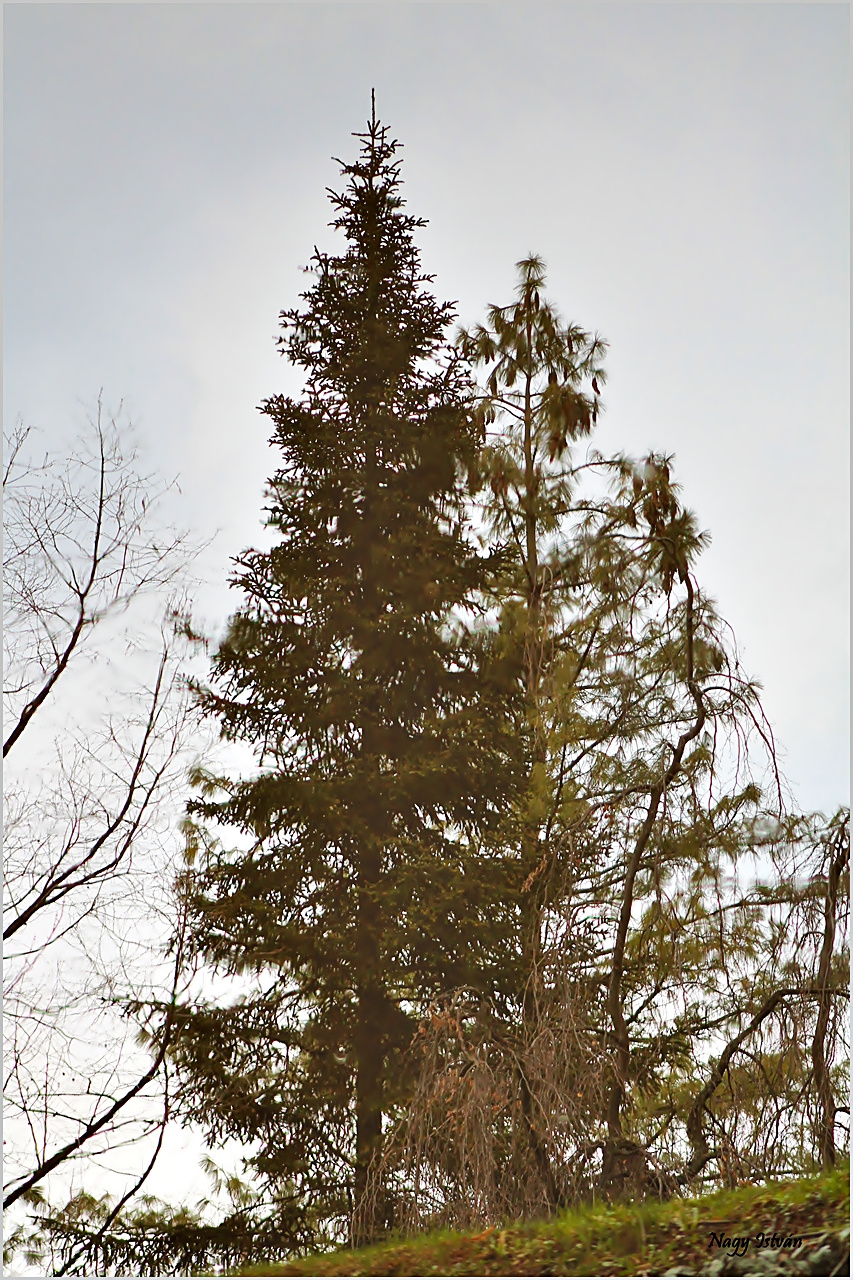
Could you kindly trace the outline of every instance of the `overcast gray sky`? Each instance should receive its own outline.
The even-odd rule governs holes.
[[[229,557],[257,538],[264,481],[275,465],[257,402],[295,383],[273,346],[279,310],[294,305],[313,245],[330,243],[325,187],[339,181],[332,155],[352,158],[375,85],[379,113],[405,145],[404,177],[410,210],[431,220],[420,241],[440,298],[457,299],[461,320],[474,322],[488,303],[509,301],[516,260],[533,250],[547,259],[551,294],[567,318],[600,331],[611,343],[602,448],[671,450],[687,502],[714,537],[699,574],[735,630],[748,671],[759,677],[799,804],[830,809],[848,796],[848,458],[849,10],[846,4],[665,4],[329,3],[5,5],[5,413],[41,427],[50,441],[67,438],[102,386],[108,404],[123,398],[151,464],[180,475],[184,498],[176,516],[206,534],[221,530],[206,562],[202,612],[212,627],[233,607],[222,587]]]

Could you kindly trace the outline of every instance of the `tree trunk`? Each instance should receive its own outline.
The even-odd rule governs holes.
[[[359,968],[364,980],[358,995],[356,1042],[356,1144],[354,1212],[351,1234],[353,1247],[370,1242],[376,1238],[384,1223],[384,1208],[383,1197],[376,1181],[376,1165],[381,1152],[382,1128],[384,1048],[381,1029],[383,1000],[380,984],[369,975],[377,973],[379,957],[378,940],[369,908],[361,914]]]
[[[824,933],[820,957],[817,984],[819,995],[819,1005],[816,1027],[811,1049],[811,1053],[816,1091],[820,1110],[818,1132],[818,1147],[822,1168],[827,1169],[834,1167],[836,1157],[834,1134],[835,1110],[829,1073],[826,1061],[825,1041],[829,1018],[831,997],[827,989],[836,928],[836,912],[840,875],[849,858],[849,849],[845,837],[845,828],[840,826],[836,835],[830,859],[825,906]]]
[[[685,569],[678,575],[687,592],[685,627],[686,680],[695,708],[695,718],[691,726],[682,733],[672,750],[672,759],[661,782],[651,789],[646,815],[627,866],[607,994],[607,1007],[611,1025],[612,1077],[606,1115],[608,1134],[604,1149],[602,1185],[606,1190],[621,1182],[625,1148],[622,1114],[631,1056],[628,1026],[623,1013],[623,995],[624,957],[634,898],[634,886],[642,858],[652,834],[662,798],[679,771],[688,744],[697,738],[705,724],[706,712],[701,693],[694,679],[693,628],[694,591],[689,573]]]
[[[542,593],[538,560],[538,532],[536,510],[537,485],[532,397],[532,370],[528,368],[525,383],[524,415],[525,569],[527,581],[527,620],[525,650],[525,682],[528,715],[533,729],[533,768],[546,763],[546,752],[539,705],[543,616]],[[524,887],[521,916],[522,942],[522,980],[525,984],[522,999],[522,1040],[525,1050],[535,1035],[537,1017],[535,983],[540,927],[540,911],[531,877],[535,876],[539,858],[539,823],[527,816],[522,827],[521,869]],[[546,1144],[539,1130],[534,1099],[525,1071],[519,1067],[519,1081],[523,1123],[533,1163],[541,1180],[549,1210],[560,1208],[559,1194]],[[532,322],[530,315],[532,301],[528,290],[526,335],[528,363],[532,363]]]
[[[381,786],[380,682],[383,674],[374,668],[370,656],[364,676],[361,753],[371,784],[360,808],[364,834],[357,861],[357,923],[355,969],[357,1007],[354,1043],[356,1066],[356,1155],[354,1177],[354,1212],[351,1228],[353,1246],[373,1242],[384,1224],[384,1197],[377,1181],[382,1136],[385,1042],[384,1021],[386,997],[383,982],[381,948],[382,916],[380,900],[383,852],[386,821]],[[380,450],[375,438],[367,454],[361,568],[365,616],[378,624],[381,612],[381,592],[374,566],[373,550],[381,535],[376,523],[379,500]]]

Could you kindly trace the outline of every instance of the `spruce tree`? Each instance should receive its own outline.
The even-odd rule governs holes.
[[[301,400],[276,395],[262,403],[282,460],[268,487],[268,524],[278,535],[271,550],[244,552],[233,580],[243,599],[213,660],[213,680],[198,696],[227,739],[250,745],[260,766],[255,776],[234,780],[199,776],[205,793],[193,806],[206,853],[195,880],[193,935],[198,956],[224,973],[258,975],[237,999],[186,1008],[178,1052],[185,1113],[205,1123],[211,1141],[233,1136],[255,1144],[253,1170],[317,1221],[356,1219],[355,1238],[372,1238],[394,1215],[380,1195],[366,1195],[381,1146],[383,1119],[405,1096],[405,1055],[418,1015],[431,995],[451,987],[476,989],[489,979],[477,971],[478,938],[500,930],[496,879],[470,852],[470,841],[495,812],[502,782],[483,661],[460,619],[476,604],[487,564],[468,536],[464,507],[480,444],[465,369],[444,336],[454,312],[433,298],[413,238],[423,221],[403,211],[398,147],[373,113],[355,163],[343,165],[346,189],[330,197],[348,248],[337,257],[315,250],[304,310],[282,312],[281,351],[307,377]],[[208,837],[211,824],[243,833],[241,848]]]

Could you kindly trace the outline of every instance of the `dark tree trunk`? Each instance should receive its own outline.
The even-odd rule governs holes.
[[[835,1121],[835,1108],[832,1095],[832,1087],[826,1060],[825,1040],[829,1020],[831,996],[827,989],[836,929],[836,911],[840,876],[850,857],[845,828],[840,826],[836,835],[830,859],[825,906],[824,933],[818,971],[819,1008],[811,1052],[815,1084],[819,1107],[818,1151],[823,1169],[834,1167],[836,1157],[834,1133]]]

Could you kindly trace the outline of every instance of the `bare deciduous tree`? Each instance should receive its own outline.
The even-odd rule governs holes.
[[[195,551],[187,536],[170,529],[159,514],[170,485],[140,471],[128,424],[106,414],[99,397],[96,413],[68,455],[34,455],[34,432],[19,426],[7,441],[4,481],[5,831],[4,890],[5,1111],[6,1121],[4,1206],[39,1199],[49,1176],[84,1157],[95,1159],[149,1137],[158,1151],[168,1110],[165,1064],[172,1006],[181,980],[180,909],[176,887],[176,798],[185,774],[193,716],[182,673],[194,642],[183,597]],[[144,991],[153,992],[166,1010],[154,1032],[154,1051],[139,1049],[135,1025],[123,1012],[127,1001]],[[161,943],[172,934],[179,940],[174,955],[164,962]]]

